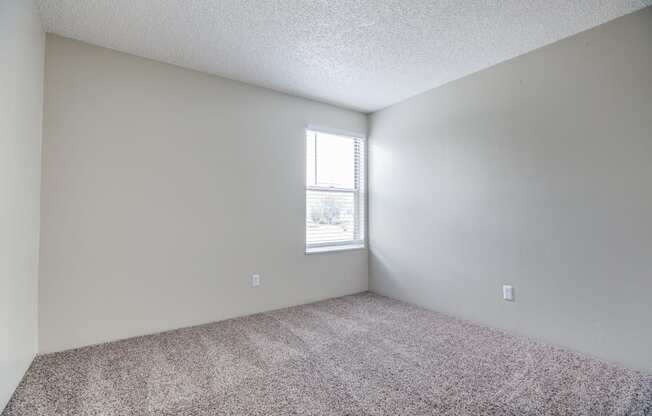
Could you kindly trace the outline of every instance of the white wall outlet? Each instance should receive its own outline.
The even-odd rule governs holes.
[[[510,285],[503,285],[502,290],[503,288],[503,299],[507,301],[514,301],[514,290],[512,286]]]
[[[256,287],[260,286],[261,281],[260,279],[260,275],[258,274],[253,274],[251,277],[251,287]]]

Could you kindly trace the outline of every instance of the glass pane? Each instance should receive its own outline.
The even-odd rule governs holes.
[[[355,215],[354,194],[345,192],[307,191],[306,198],[307,198],[306,221],[307,244],[348,241],[354,240],[354,219]]]
[[[323,133],[317,133],[317,158],[316,181],[317,186],[331,187],[353,189],[354,185],[355,155],[355,140],[345,137]]]

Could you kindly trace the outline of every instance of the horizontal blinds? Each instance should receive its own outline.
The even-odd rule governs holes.
[[[352,140],[354,140],[355,146],[354,145],[355,153],[354,157],[355,165],[355,180],[357,188],[356,199],[356,216],[356,240],[364,241],[365,237],[365,220],[366,216],[365,203],[366,199],[365,192],[365,187],[366,183],[365,174],[366,169],[365,164],[365,143],[363,139],[357,138]]]
[[[306,244],[307,248],[351,244],[359,244],[364,241],[365,219],[365,189],[364,140],[359,138],[340,136],[312,131],[307,131],[306,214]]]

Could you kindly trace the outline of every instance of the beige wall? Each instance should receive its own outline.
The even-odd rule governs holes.
[[[37,351],[37,301],[40,175],[41,169],[41,133],[44,50],[45,40],[35,5],[30,0],[0,0],[0,411],[4,407]]]
[[[366,250],[304,256],[304,126],[313,124],[366,133],[365,115],[54,36],[47,35],[46,58],[40,282],[40,352],[48,352],[191,325],[363,291],[368,288]],[[249,283],[251,273],[261,273],[263,285],[252,290]]]
[[[652,7],[423,94],[374,114],[370,124],[370,218],[371,222],[370,285],[372,290],[431,308],[565,346],[632,367],[652,370],[652,173]],[[507,303],[501,299],[501,284],[514,284],[516,303]]]

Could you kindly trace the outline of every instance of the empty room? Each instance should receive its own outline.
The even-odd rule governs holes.
[[[652,416],[652,0],[0,0],[0,416],[305,415],[356,416]]]

